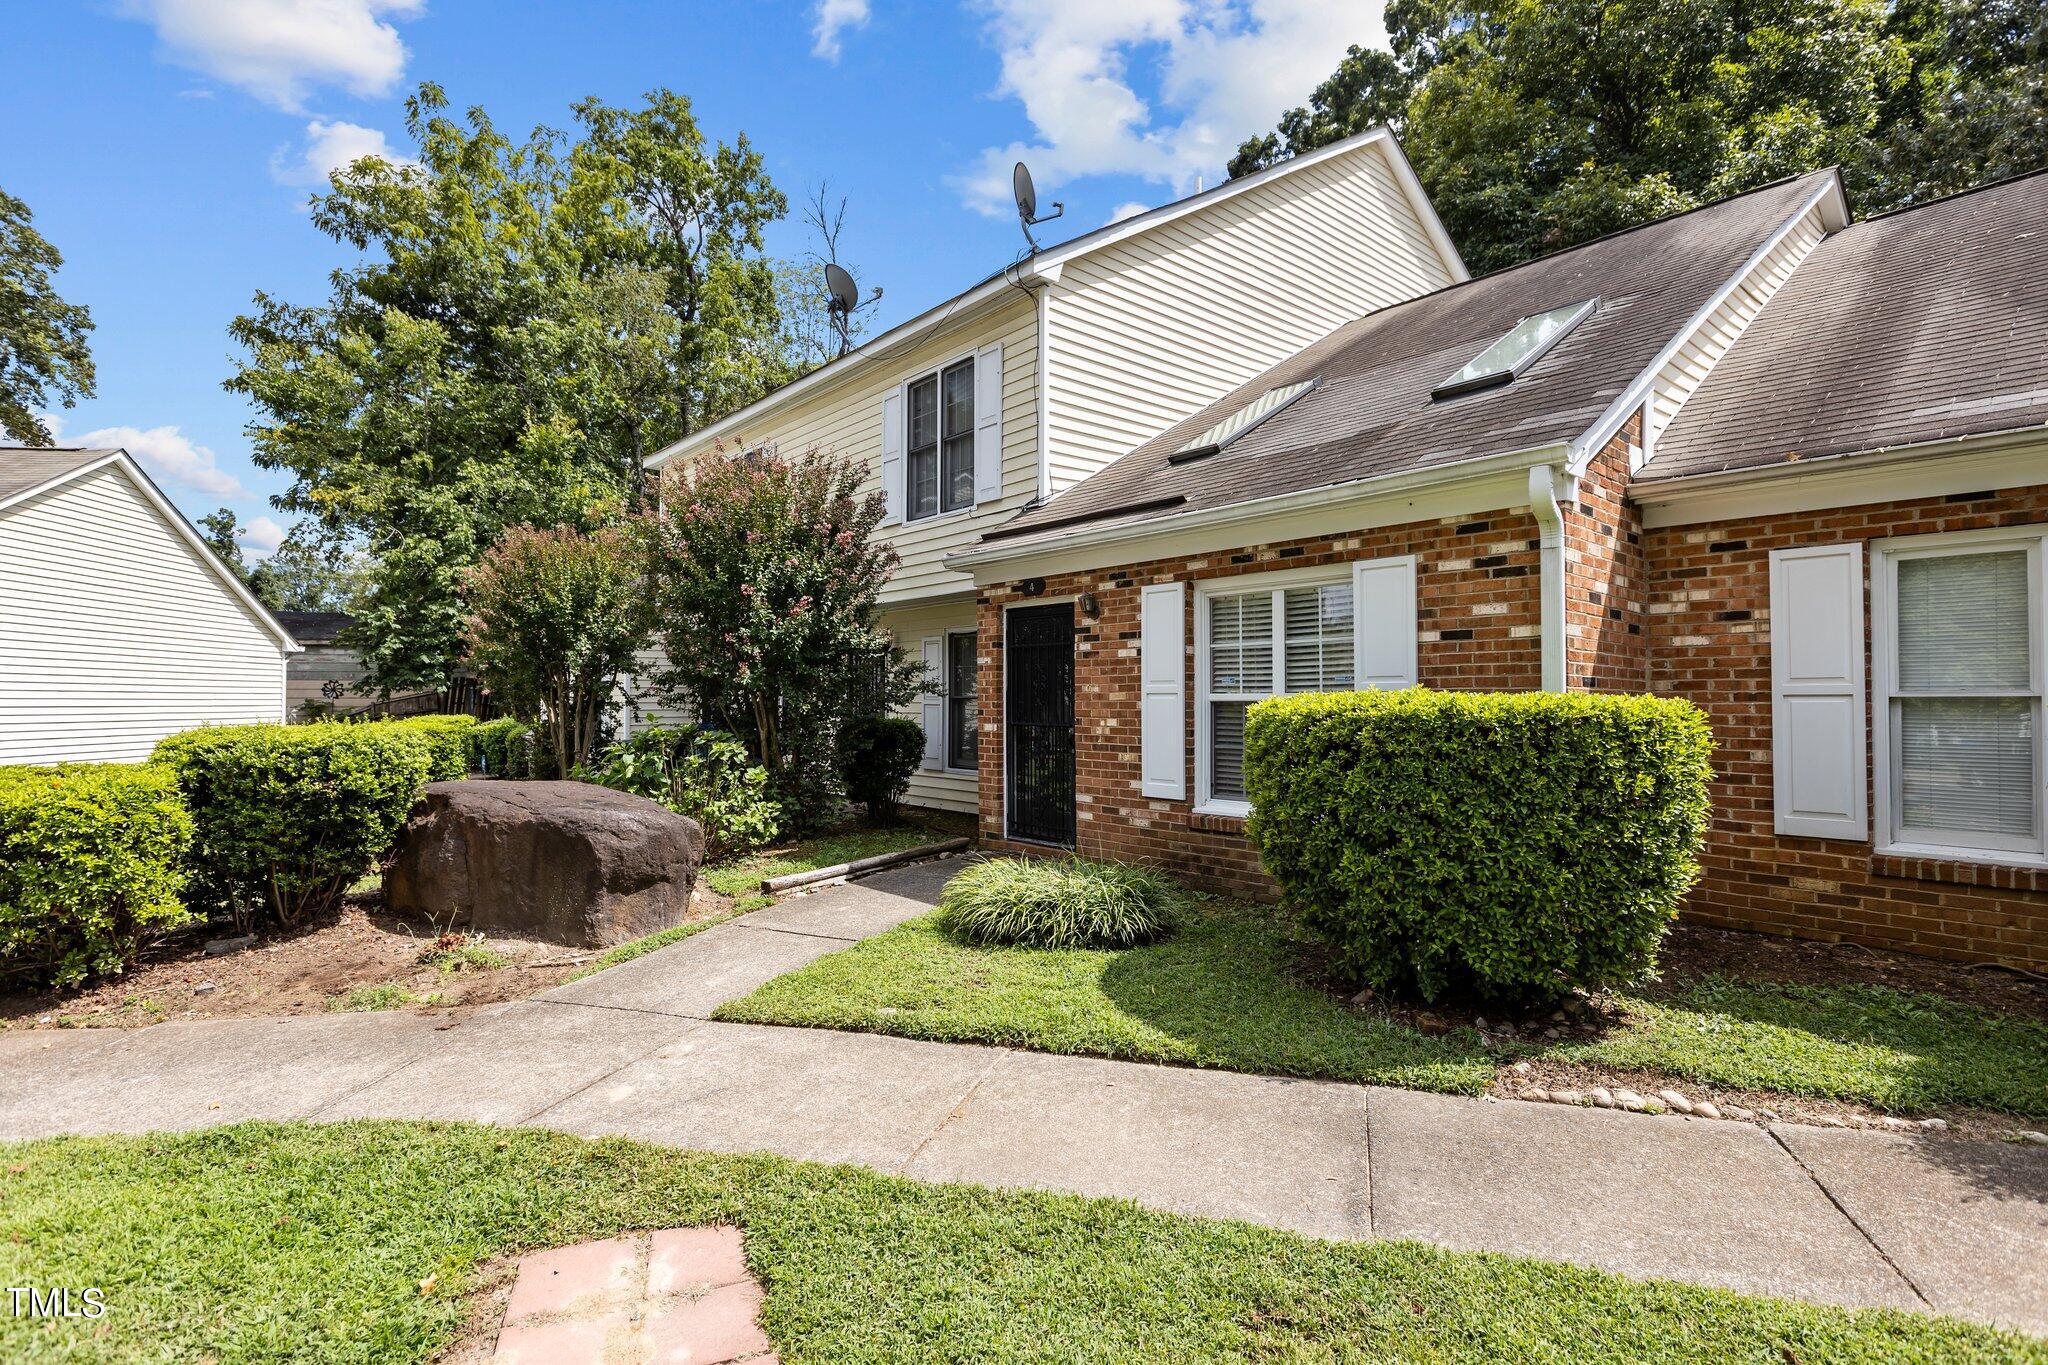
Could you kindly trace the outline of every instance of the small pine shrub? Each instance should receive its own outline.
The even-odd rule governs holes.
[[[925,735],[920,724],[905,717],[883,715],[858,718],[847,723],[840,734],[839,769],[847,799],[866,807],[872,819],[880,821],[892,815],[923,755]]]
[[[1131,865],[1094,862],[1075,858],[1060,861],[1012,857],[978,862],[952,877],[942,893],[938,911],[953,934],[971,943],[1056,948],[1124,948],[1151,941],[1165,934],[1177,892],[1170,882],[1155,872]]]
[[[169,770],[145,765],[103,764],[42,768],[0,767],[0,976],[26,984],[69,988],[91,977],[119,972],[132,962],[143,940],[195,920],[180,898],[194,828]]]
[[[1711,733],[1705,716],[1688,701],[1641,696],[1454,693],[1416,690],[1307,694],[1262,701],[1250,711],[1246,745],[1247,787],[1253,809],[1247,828],[1267,869],[1352,979],[1433,999],[1452,987],[1510,999],[1552,995],[1572,986],[1607,988],[1639,980],[1654,968],[1656,950],[1694,879],[1707,819]]]
[[[334,906],[350,885],[389,855],[398,833],[433,773],[437,748],[415,728],[403,723],[215,726],[171,736],[158,744],[153,760],[170,768],[196,827],[190,856],[192,904],[201,909],[228,913],[243,928],[266,916],[288,925]]]

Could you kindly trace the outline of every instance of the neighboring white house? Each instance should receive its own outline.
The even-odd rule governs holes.
[[[822,451],[860,462],[889,507],[886,531],[902,562],[884,595],[885,624],[908,653],[924,662],[929,689],[911,711],[925,724],[927,753],[907,797],[915,805],[975,811],[980,720],[971,683],[978,649],[974,583],[943,560],[1027,507],[1043,504],[1153,436],[1353,318],[1463,280],[1468,274],[1391,134],[1378,128],[1029,256],[821,368],[657,453],[648,463],[685,462],[715,445]]]
[[[140,760],[166,735],[205,724],[281,720],[285,715],[286,658],[300,648],[123,450],[0,449],[0,764]]]

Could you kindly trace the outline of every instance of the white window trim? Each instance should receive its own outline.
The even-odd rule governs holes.
[[[1211,796],[1213,711],[1210,687],[1210,605],[1212,598],[1265,590],[1282,591],[1291,588],[1354,583],[1354,563],[1343,563],[1306,569],[1259,572],[1193,583],[1195,648],[1194,686],[1196,753],[1193,813],[1238,818],[1250,815],[1250,802]],[[1285,681],[1285,638],[1284,611],[1276,602],[1273,619],[1274,637],[1273,677],[1277,685]],[[1354,661],[1358,651],[1356,602],[1354,598]]]
[[[957,767],[952,765],[953,715],[951,685],[951,651],[953,638],[963,636],[976,640],[976,679],[978,688],[979,668],[978,627],[948,629],[943,632],[942,660],[945,670],[942,695],[943,732],[941,743],[942,773],[958,776],[977,776],[980,767]],[[977,733],[977,757],[979,752],[979,737]]]
[[[901,399],[902,445],[901,469],[903,518],[899,524],[906,526],[930,524],[947,518],[971,516],[981,506],[972,499],[964,506],[946,510],[943,505],[943,471],[944,449],[943,414],[943,384],[939,388],[941,430],[936,455],[939,465],[940,493],[939,504],[932,513],[917,517],[911,514],[911,465],[909,388],[927,378],[936,379],[946,371],[962,363],[970,364],[971,379],[979,363],[977,349],[971,349],[931,366],[922,368],[904,378],[896,387]],[[968,431],[971,442],[976,424],[970,420]],[[978,404],[980,395],[975,391],[973,400]],[[972,464],[972,448],[970,444],[970,468]]]
[[[2048,547],[2048,527],[2032,526],[1895,538],[1873,542],[1871,625],[1876,852],[1887,855],[2028,868],[2048,866],[2048,736],[2043,735],[2044,707],[2048,707]],[[2033,697],[2036,764],[2035,837],[2023,847],[1997,847],[1922,835],[1918,837],[1896,825],[1897,737],[1892,713],[1897,700],[1896,567],[1902,559],[1970,553],[1999,548],[2024,549],[2029,553],[2029,615],[2032,623],[2031,690],[1989,689],[1963,695]]]

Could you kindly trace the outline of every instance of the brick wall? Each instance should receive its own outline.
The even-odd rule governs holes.
[[[1564,517],[1566,573],[1566,678],[1569,691],[1641,693],[1648,688],[1648,651],[1646,635],[1646,571],[1640,513],[1625,495],[1640,431],[1640,413],[1592,460]]]
[[[1173,580],[1188,584],[1275,570],[1317,567],[1406,554],[1418,556],[1418,676],[1427,686],[1518,691],[1540,687],[1537,526],[1524,509],[1372,530],[1348,536],[1261,546],[1046,579],[1043,592],[1029,599],[1007,584],[984,589],[980,597],[981,819],[986,846],[1022,851],[1003,837],[1002,637],[1005,607],[1092,593],[1098,608],[1093,619],[1077,611],[1076,670],[1077,851],[1085,856],[1152,863],[1200,885],[1263,897],[1274,892],[1237,820],[1195,815],[1192,802],[1146,799],[1140,792],[1139,674],[1140,588]],[[1187,596],[1187,790],[1194,795],[1194,619],[1192,590]]]
[[[1648,636],[1651,687],[1655,692],[1689,697],[1708,711],[1717,739],[1712,823],[1701,882],[1690,900],[1688,912],[1713,922],[1832,941],[1844,940],[1950,957],[2048,966],[2048,874],[1978,865],[1878,858],[1871,843],[1778,836],[1774,833],[1768,555],[1772,549],[2048,522],[2048,486],[1651,530],[1643,538],[1649,571]]]

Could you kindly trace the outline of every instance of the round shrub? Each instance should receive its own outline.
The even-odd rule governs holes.
[[[196,919],[179,899],[194,828],[170,771],[147,765],[103,764],[42,768],[0,768],[0,976],[66,988],[93,976],[117,972],[132,962],[144,939]]]
[[[728,734],[687,726],[647,728],[605,751],[596,766],[584,774],[590,781],[652,799],[697,822],[704,832],[708,859],[747,852],[773,841],[783,828],[783,811],[769,796],[767,769],[752,762],[742,742]]]
[[[435,749],[414,727],[403,724],[324,724],[209,727],[169,737],[158,744],[154,758],[171,769],[196,826],[191,860],[193,903],[207,910],[227,912],[243,927],[266,913],[287,926],[333,906],[351,884],[385,858],[434,771]]]
[[[1607,988],[1639,980],[1654,968],[1656,950],[1694,879],[1708,812],[1710,732],[1705,716],[1687,701],[1639,696],[1452,693],[1418,690],[1295,695],[1261,702],[1250,711],[1246,743],[1247,790],[1254,808],[1247,827],[1267,869],[1352,979],[1433,999],[1452,987],[1509,999],[1552,995],[1570,987]]]
[[[971,865],[946,883],[938,908],[951,932],[972,943],[1053,948],[1122,948],[1150,941],[1163,935],[1176,894],[1171,883],[1155,872],[1134,866],[1069,859],[996,858]]]
[[[839,749],[839,770],[847,798],[867,808],[872,818],[879,820],[892,815],[923,755],[925,737],[921,725],[905,717],[882,715],[853,719],[842,728]]]
[[[524,749],[531,735],[530,727],[524,722],[508,717],[481,723],[473,726],[465,737],[471,771],[502,778],[527,776]]]

